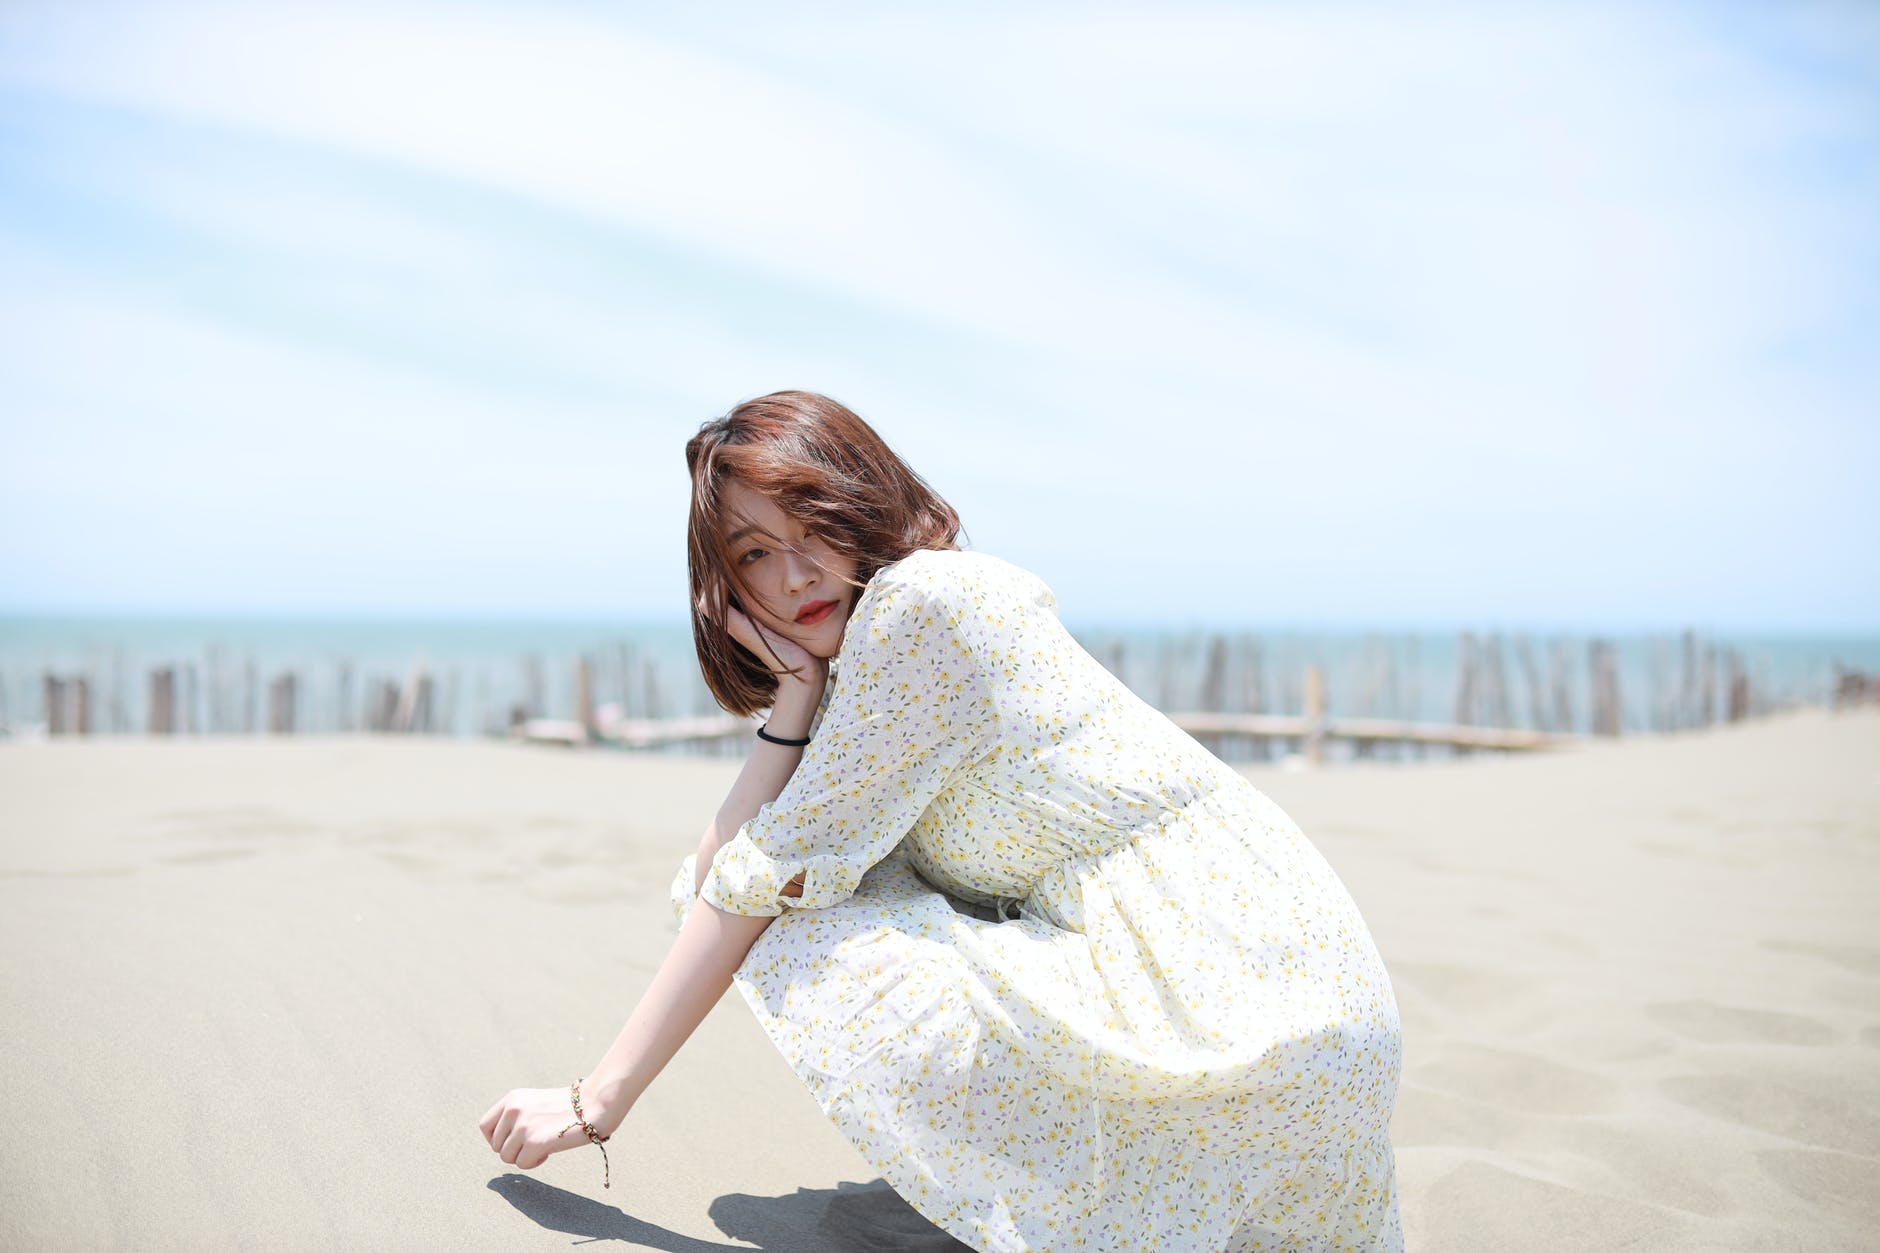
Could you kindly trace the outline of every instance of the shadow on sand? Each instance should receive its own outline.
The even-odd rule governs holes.
[[[713,1200],[708,1215],[726,1237],[745,1243],[729,1244],[682,1235],[635,1217],[617,1207],[519,1174],[494,1177],[488,1186],[511,1203],[524,1216],[546,1230],[578,1238],[578,1242],[609,1241],[671,1253],[733,1253],[753,1246],[771,1253],[972,1253],[971,1247],[941,1230],[906,1203],[883,1179],[866,1184],[840,1183],[833,1189],[803,1189],[777,1198],[732,1193]]]

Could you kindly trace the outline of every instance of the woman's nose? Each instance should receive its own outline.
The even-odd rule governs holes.
[[[819,568],[807,553],[794,549],[786,551],[786,569],[789,586],[793,592],[798,591],[814,580]]]

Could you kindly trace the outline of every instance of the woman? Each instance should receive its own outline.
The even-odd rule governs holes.
[[[688,545],[696,645],[710,689],[728,711],[770,714],[734,787],[672,885],[679,937],[613,1047],[575,1086],[511,1091],[480,1123],[501,1160],[529,1169],[556,1151],[608,1136],[732,981],[825,1112],[908,1203],[957,1238],[980,1250],[1401,1249],[1390,1127],[1400,1068],[1400,1023],[1390,982],[1364,922],[1338,877],[1280,808],[1102,669],[1058,623],[1052,591],[1027,570],[956,545],[959,517],[850,410],[816,393],[780,391],[707,423],[686,447],[694,487]]]

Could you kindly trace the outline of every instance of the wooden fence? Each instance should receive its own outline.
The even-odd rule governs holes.
[[[1318,764],[1334,753],[1345,758],[1534,750],[1585,737],[1682,730],[1745,719],[1799,703],[1796,693],[1772,691],[1741,651],[1688,633],[1650,640],[1643,691],[1626,704],[1617,647],[1607,639],[1560,640],[1540,649],[1532,640],[1461,632],[1454,655],[1449,718],[1416,716],[1437,701],[1415,651],[1374,636],[1338,673],[1342,691],[1335,701],[1326,664],[1262,637],[1214,635],[1133,647],[1118,641],[1091,646],[1096,659],[1224,759],[1287,756]],[[150,735],[345,732],[440,735],[457,726],[461,676],[456,667],[439,677],[421,656],[401,677],[364,673],[356,687],[353,663],[340,661],[329,678],[332,716],[310,726],[310,676],[290,667],[262,679],[252,661],[231,669],[213,657],[204,674],[191,662],[149,669],[142,726],[129,727],[123,691],[110,693],[111,722],[101,720],[98,682],[93,674],[42,674],[43,730],[54,737],[140,730]],[[597,657],[585,653],[573,662],[571,717],[547,717],[545,665],[538,654],[522,658],[520,696],[494,709],[480,695],[470,719],[477,733],[543,743],[742,754],[755,724],[752,720],[681,711],[681,703],[654,663],[622,644],[608,659],[605,702],[597,699]],[[1880,701],[1880,676],[1837,664],[1819,702],[1835,709]]]

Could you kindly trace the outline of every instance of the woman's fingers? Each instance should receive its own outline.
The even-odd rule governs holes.
[[[526,1144],[526,1137],[521,1126],[513,1128],[503,1142],[503,1147],[499,1155],[504,1162],[511,1164],[518,1164],[518,1159]]]
[[[500,1151],[512,1134],[520,1119],[520,1109],[513,1102],[506,1099],[504,1108],[491,1135],[491,1145]]]
[[[771,641],[758,631],[753,621],[741,611],[733,609],[728,611],[727,626],[734,640],[742,644],[767,666],[773,669],[782,668],[782,664]]]
[[[764,650],[753,622],[743,611],[736,609],[728,609],[726,619],[727,630],[736,641],[762,656]]]
[[[558,1151],[590,1143],[579,1131],[569,1129],[572,1112],[567,1088],[514,1089],[484,1115],[479,1126],[490,1146],[504,1162],[525,1170],[536,1168]]]

